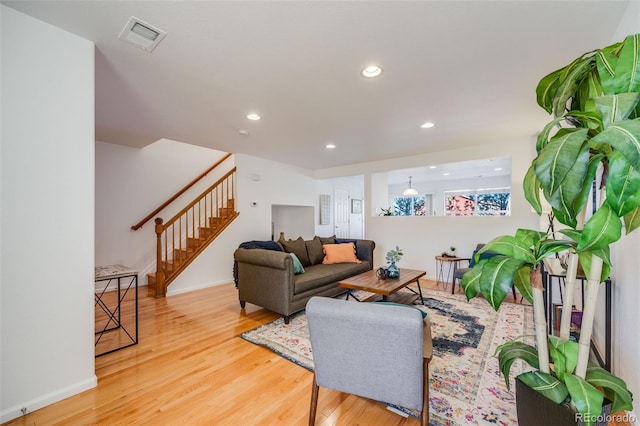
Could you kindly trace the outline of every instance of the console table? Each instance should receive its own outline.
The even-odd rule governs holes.
[[[95,342],[96,356],[104,355],[120,349],[134,345],[138,343],[138,272],[125,266],[119,265],[110,265],[95,267]]]

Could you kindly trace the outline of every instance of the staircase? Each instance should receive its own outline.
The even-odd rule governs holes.
[[[231,224],[239,214],[235,209],[235,186],[236,168],[234,167],[181,211],[166,223],[160,218],[155,218],[155,230],[157,238],[156,265],[156,272],[148,274],[148,293],[157,297],[165,296],[167,288],[177,277],[225,228]]]

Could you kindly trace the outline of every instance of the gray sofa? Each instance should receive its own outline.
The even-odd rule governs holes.
[[[305,269],[305,273],[294,275],[293,258],[286,252],[261,249],[237,249],[234,253],[234,258],[237,263],[238,281],[238,294],[241,308],[244,308],[247,302],[260,306],[283,315],[287,325],[292,314],[305,309],[307,301],[314,296],[322,296],[331,297],[344,293],[346,289],[339,287],[338,282],[373,268],[373,252],[375,245],[374,241],[361,239],[354,240],[356,245],[356,254],[361,263],[322,264],[322,242],[318,239],[303,241],[299,239],[298,244],[304,244],[295,252]],[[287,250],[287,245],[283,244]]]

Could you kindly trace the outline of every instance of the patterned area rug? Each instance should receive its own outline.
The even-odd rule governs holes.
[[[497,313],[480,297],[467,302],[464,295],[453,295],[442,292],[426,290],[425,295],[425,306],[417,305],[429,314],[432,325],[434,355],[430,365],[430,425],[517,425],[517,420],[514,390],[516,386],[512,382],[512,391],[507,390],[499,371],[497,358],[493,356],[498,345],[522,335],[529,336],[527,342],[533,345],[533,315],[531,306],[505,302]],[[309,341],[306,315],[302,311],[291,318],[290,324],[285,325],[282,318],[244,333],[238,336],[252,343],[266,347],[287,359],[309,370],[313,371],[313,360]],[[521,363],[515,363],[512,368],[512,378],[520,372]],[[418,417],[419,413],[401,409],[406,413]]]

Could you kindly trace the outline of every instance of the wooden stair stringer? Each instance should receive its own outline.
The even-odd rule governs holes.
[[[221,223],[219,223],[215,230],[208,231],[209,235],[204,239],[199,238],[200,242],[197,246],[189,247],[191,254],[186,259],[182,259],[178,264],[174,264],[175,268],[171,272],[167,272],[164,283],[164,288],[159,293],[155,287],[155,273],[148,274],[148,278],[149,286],[151,286],[150,282],[151,278],[154,282],[153,293],[156,297],[164,296],[168,287],[180,274],[184,270],[189,266],[192,261],[200,255],[241,213],[234,211]],[[150,295],[152,290],[149,288],[149,289]]]

